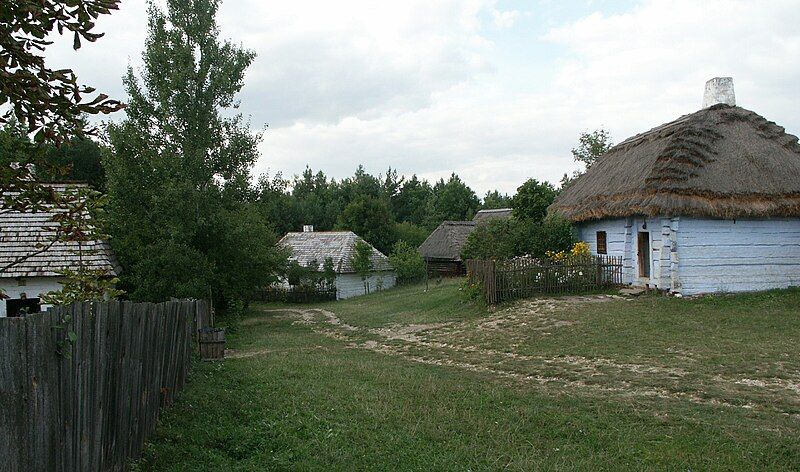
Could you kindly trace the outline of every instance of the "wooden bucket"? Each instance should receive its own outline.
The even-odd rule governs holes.
[[[206,361],[223,360],[225,351],[225,332],[223,328],[203,328],[199,330],[199,344],[201,360]]]

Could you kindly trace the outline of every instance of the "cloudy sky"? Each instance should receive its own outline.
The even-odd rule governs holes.
[[[528,177],[554,181],[576,168],[569,153],[581,131],[605,127],[617,141],[700,108],[704,82],[715,76],[734,76],[738,104],[756,111],[795,134],[800,133],[800,0],[713,1],[709,0],[595,1],[413,0],[395,1],[225,0],[220,13],[221,35],[257,52],[258,57],[247,74],[241,109],[257,129],[269,124],[254,173],[296,175],[307,165],[338,178],[348,176],[362,162],[370,173],[384,172],[388,166],[434,180],[456,171],[480,194],[495,188],[511,193]],[[122,9],[97,24],[106,37],[73,53],[67,41],[58,43],[47,53],[54,66],[73,66],[82,81],[116,97],[125,97],[120,79],[129,63],[138,67],[146,33],[145,0],[122,0]]]

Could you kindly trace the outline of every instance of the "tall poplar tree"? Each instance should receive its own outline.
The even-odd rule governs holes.
[[[253,133],[242,116],[231,111],[239,106],[234,96],[243,88],[244,72],[256,57],[253,52],[222,39],[215,19],[219,5],[218,0],[167,0],[165,11],[151,1],[142,70],[129,69],[123,80],[129,96],[126,121],[109,127],[109,136],[115,152],[106,160],[112,241],[125,271],[122,280],[127,291],[136,299],[158,300],[173,297],[206,297],[211,293],[217,300],[228,301],[245,298],[253,288],[270,282],[280,263],[281,255],[274,247],[275,239],[262,215],[251,203],[256,197],[249,185],[249,170],[258,157],[257,145],[261,138],[260,133]]]

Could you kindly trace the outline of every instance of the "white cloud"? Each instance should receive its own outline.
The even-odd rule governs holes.
[[[501,11],[496,9],[492,9],[492,14],[494,25],[499,28],[508,28],[512,27],[520,15],[520,12],[516,10]]]
[[[796,132],[800,130],[800,121],[795,112],[800,104],[795,85],[800,79],[800,36],[798,10],[792,2],[698,2],[686,1],[650,1],[622,15],[593,14],[549,31],[542,39],[566,50],[553,64],[554,79],[544,87],[532,91],[507,90],[492,77],[462,84],[432,96],[429,107],[371,118],[353,119],[313,127],[297,126],[270,131],[263,146],[265,157],[260,168],[269,163],[273,168],[301,168],[307,163],[340,176],[349,174],[360,162],[376,173],[390,164],[404,172],[417,172],[424,176],[440,177],[456,171],[481,194],[494,187],[510,193],[528,177],[557,181],[563,173],[576,168],[569,153],[581,131],[605,126],[618,141],[700,108],[704,81],[718,75],[734,76],[739,103]],[[533,76],[542,71],[522,71]]]
[[[350,174],[360,162],[373,172],[382,172],[389,166],[435,179],[456,171],[481,194],[494,187],[510,193],[529,176],[554,181],[574,168],[570,153],[580,131],[605,125],[617,141],[700,108],[704,81],[714,76],[733,75],[739,103],[796,132],[800,131],[800,98],[795,89],[800,80],[800,14],[797,1],[647,1],[619,15],[596,13],[557,26],[538,38],[531,25],[535,18],[500,9],[496,0],[378,2],[363,0],[344,0],[339,2],[228,0],[221,5],[220,24],[223,38],[230,38],[259,54],[246,79],[241,111],[252,116],[255,128],[270,123],[255,172],[282,171],[288,175],[300,172],[306,164],[339,178]],[[138,63],[146,32],[145,0],[125,0],[121,11],[101,20],[98,26],[107,36],[73,54],[66,40],[47,55],[62,65],[75,66],[82,80],[116,97],[122,96],[121,77],[129,60]]]

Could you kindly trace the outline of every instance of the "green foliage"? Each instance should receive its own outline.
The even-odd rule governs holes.
[[[446,182],[442,178],[433,186],[433,194],[428,203],[428,216],[426,222],[428,228],[433,229],[443,221],[447,220],[462,221],[471,219],[480,207],[480,201],[475,192],[466,185],[454,172]]]
[[[417,176],[413,174],[412,178],[404,182],[398,193],[392,199],[392,204],[395,216],[398,222],[407,222],[419,226],[426,224],[426,214],[428,202],[433,196],[433,189],[426,180],[419,180]]]
[[[47,146],[45,156],[50,165],[49,169],[37,170],[37,177],[44,181],[57,181],[61,180],[80,181],[86,182],[95,189],[101,191],[105,190],[105,171],[102,165],[103,154],[109,151],[92,139],[84,138],[75,138],[59,146]],[[60,172],[54,175],[54,169]]]
[[[535,179],[529,179],[517,189],[517,193],[512,200],[513,213],[516,218],[522,220],[541,221],[547,214],[547,209],[553,202],[557,193],[553,186],[548,182],[540,182]]]
[[[601,128],[591,132],[584,132],[580,134],[578,146],[571,151],[576,162],[583,163],[587,169],[592,166],[595,162],[613,146],[610,134],[607,130]]]
[[[336,274],[334,263],[331,257],[327,257],[324,262],[323,265],[322,279],[326,288],[330,289],[335,288]]]
[[[235,334],[239,332],[241,325],[241,321],[244,317],[247,310],[247,305],[243,299],[236,299],[234,300],[230,300],[221,315],[222,320],[225,325],[226,333],[231,334]]]
[[[354,253],[351,258],[350,262],[356,272],[360,276],[365,287],[365,293],[369,293],[369,286],[367,280],[373,269],[372,254],[372,246],[359,238],[354,245]]]
[[[557,216],[549,216],[541,221],[532,220],[504,219],[493,220],[478,226],[469,236],[462,250],[462,259],[487,259],[502,260],[525,255],[537,258],[545,258],[548,251],[567,251],[571,248],[575,241],[573,228],[568,221]]]
[[[111,113],[122,108],[122,104],[101,93],[92,98],[95,88],[78,85],[75,73],[67,68],[56,70],[48,68],[42,53],[52,42],[52,33],[73,35],[73,49],[79,49],[84,41],[94,42],[103,35],[92,31],[98,18],[118,9],[120,0],[91,0],[73,1],[53,0],[16,0],[4,2],[0,14],[0,76],[2,80],[0,87],[0,124],[7,124],[13,119],[24,125],[28,134],[33,134],[35,141],[40,144],[46,140],[59,142],[87,132],[83,114]]]
[[[469,303],[471,303],[481,308],[486,308],[486,302],[483,290],[483,285],[477,281],[472,281],[468,278],[464,278],[459,287],[459,292],[463,300]]]
[[[360,194],[344,208],[339,220],[338,227],[344,229],[352,231],[361,237],[383,253],[387,253],[395,242],[395,223],[388,205],[385,199]]]
[[[257,158],[261,134],[253,134],[241,115],[230,113],[236,105],[235,97],[242,87],[245,71],[254,59],[254,54],[228,41],[220,40],[215,18],[219,4],[216,0],[168,1],[164,12],[154,3],[149,6],[148,33],[140,76],[130,68],[124,80],[130,100],[125,121],[109,126],[109,136],[114,150],[105,160],[110,206],[112,243],[125,270],[122,279],[132,298],[138,300],[161,300],[171,297],[207,298],[210,294],[221,306],[248,298],[253,290],[275,281],[283,268],[287,254],[273,246],[276,239],[270,227],[269,214],[258,205],[259,189],[249,187],[249,170]]]
[[[586,169],[590,168],[597,160],[611,148],[613,144],[610,134],[607,130],[601,128],[592,132],[584,131],[579,137],[579,145],[571,150],[575,161],[583,164]],[[571,176],[565,173],[561,180],[561,189],[565,188],[570,185],[573,181],[582,175],[583,171],[575,171]]]
[[[510,208],[512,205],[512,198],[506,194],[501,194],[499,191],[495,190],[487,192],[483,199],[483,203],[480,209],[497,209]]]
[[[426,274],[426,270],[424,261],[418,251],[417,246],[411,245],[404,241],[400,241],[395,244],[393,251],[389,257],[390,263],[394,269],[396,274],[398,284],[406,284],[425,279]]]
[[[498,260],[507,259],[517,255],[517,234],[522,223],[515,219],[496,219],[480,225],[469,235],[462,249],[461,260],[476,259],[493,259]]]
[[[397,242],[403,242],[415,248],[419,247],[423,243],[430,233],[427,229],[410,222],[402,222],[395,225],[395,234]]]

